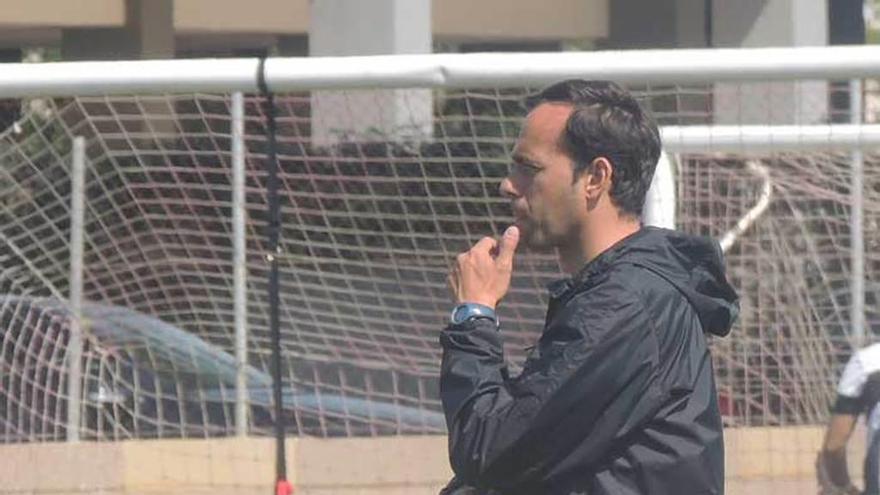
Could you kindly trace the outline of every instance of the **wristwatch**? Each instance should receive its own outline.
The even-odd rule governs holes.
[[[450,323],[453,325],[458,325],[474,319],[481,318],[490,319],[498,328],[499,322],[495,310],[488,306],[476,303],[463,303],[456,306],[452,311],[450,317]]]

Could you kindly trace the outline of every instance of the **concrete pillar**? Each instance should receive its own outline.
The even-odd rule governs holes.
[[[641,0],[614,0],[609,2],[609,37],[598,42],[599,49],[651,49],[674,48],[705,48],[710,46],[710,34],[707,28],[707,0],[652,0],[648,2]],[[650,99],[648,103],[652,111],[660,114],[677,116],[673,123],[680,125],[705,125],[710,123],[711,93],[705,90],[705,85],[683,86],[665,86],[653,84],[650,88],[658,93],[677,94],[674,98],[662,96]]]
[[[126,0],[126,25],[122,28],[70,28],[62,30],[62,45],[61,52],[63,60],[101,60],[174,58],[175,52],[173,14],[173,0]]]
[[[21,100],[16,97],[11,99],[0,99],[0,133],[17,121],[21,115]],[[21,49],[2,49],[0,52],[0,63],[21,63],[23,54]]]
[[[706,0],[653,0],[649,2],[642,0],[615,0],[609,3],[609,37],[598,44],[605,49],[648,49],[671,48],[699,48],[708,46],[706,32]]]
[[[713,5],[713,43],[715,47],[821,46],[828,44],[828,19],[827,0],[740,0],[733,2],[716,0]],[[716,84],[714,98],[715,124],[808,124],[828,121],[827,81],[799,81],[737,84]]]
[[[431,53],[431,0],[322,0],[311,4],[311,11],[308,46],[310,56],[328,56]],[[421,139],[432,135],[432,100],[430,90],[382,90],[314,92],[312,96],[312,139],[316,144],[324,145],[347,141],[380,141]]]
[[[828,40],[830,45],[858,45],[866,43],[866,23],[863,10],[865,0],[834,0],[829,3],[828,18],[829,24]],[[849,81],[834,81],[831,85],[830,98],[831,112],[831,122],[846,123],[851,122],[850,107],[850,86]],[[872,89],[866,92],[866,106],[876,105],[875,98],[870,97],[877,94],[878,86],[876,80],[868,80],[864,82]]]
[[[69,28],[62,31],[61,59],[71,61],[102,60],[170,59],[175,57],[175,30],[173,20],[174,0],[126,0],[126,22],[123,28]],[[143,109],[143,115],[127,122],[125,127],[136,147],[153,148],[157,139],[173,139],[177,132],[177,125],[171,103],[160,99],[143,99],[139,103]]]

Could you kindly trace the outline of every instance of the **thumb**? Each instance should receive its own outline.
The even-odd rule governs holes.
[[[510,226],[505,231],[499,244],[498,251],[498,256],[496,257],[496,261],[499,265],[506,266],[512,266],[513,257],[519,241],[520,235],[519,228],[516,226]]]

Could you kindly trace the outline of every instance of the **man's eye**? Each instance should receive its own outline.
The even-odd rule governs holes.
[[[536,174],[540,170],[539,168],[529,164],[519,163],[514,163],[513,166],[514,172],[525,175],[531,176]]]

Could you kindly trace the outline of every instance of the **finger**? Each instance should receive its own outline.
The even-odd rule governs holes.
[[[449,296],[452,301],[457,301],[459,292],[457,280],[456,280],[451,276],[447,278],[447,288]]]
[[[490,237],[484,237],[474,245],[471,250],[472,252],[476,252],[489,254],[496,246],[497,242],[494,238]]]
[[[460,284],[460,270],[458,266],[453,266],[449,272],[446,279],[450,289],[457,291]]]
[[[520,235],[518,227],[514,226],[510,226],[505,231],[501,239],[498,250],[498,255],[495,261],[501,266],[512,266],[514,254],[519,242]]]
[[[461,260],[457,258],[457,261],[451,264],[447,273],[450,280],[459,278]]]

